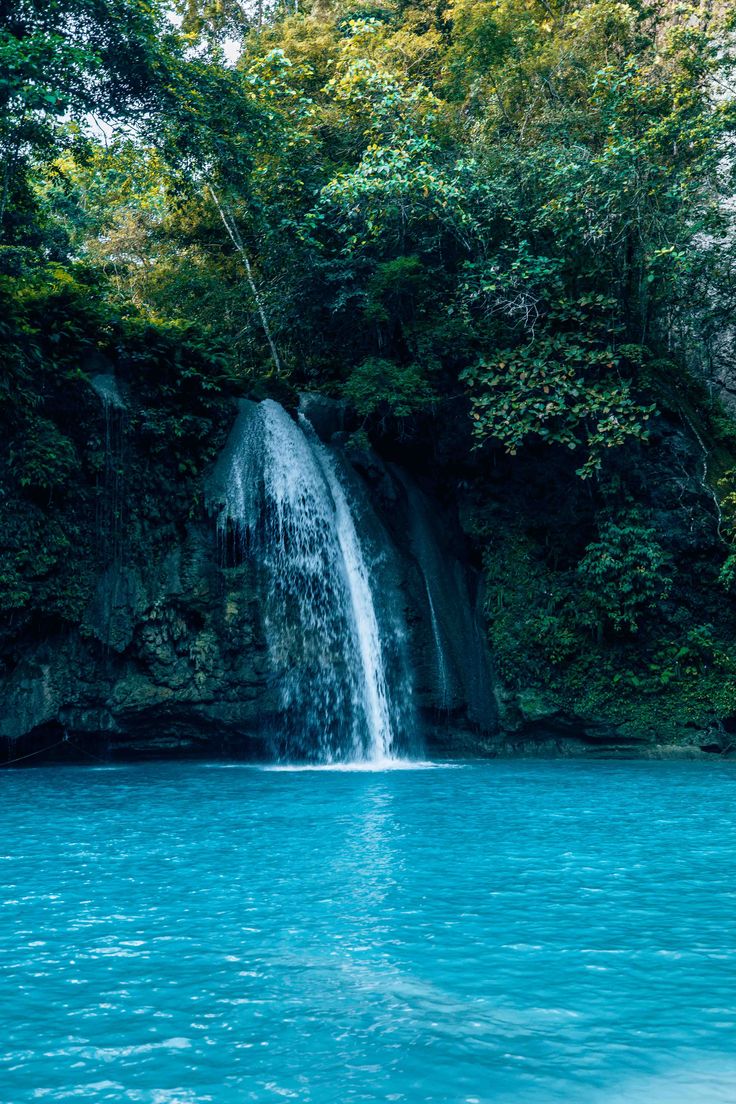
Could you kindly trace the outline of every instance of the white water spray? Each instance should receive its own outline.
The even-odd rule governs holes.
[[[339,481],[332,457],[319,442],[314,431],[302,416],[302,427],[311,443],[330,491],[334,505],[337,540],[341,551],[348,587],[353,623],[357,639],[362,673],[364,708],[369,737],[369,759],[374,761],[391,758],[393,738],[385,670],[378,624],[368,571],[346,496]]]
[[[241,558],[254,554],[264,576],[264,624],[272,672],[280,689],[278,751],[282,757],[325,762],[379,762],[396,757],[400,712],[392,703],[401,693],[392,694],[370,573],[347,495],[330,449],[322,445],[306,419],[298,426],[281,406],[271,400],[245,405],[224,460],[226,466],[218,525],[223,537],[233,536]]]

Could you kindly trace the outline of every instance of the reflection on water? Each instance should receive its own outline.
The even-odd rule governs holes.
[[[382,773],[389,771],[407,771],[445,769],[455,769],[461,764],[405,759],[375,759],[366,761],[340,762],[325,764],[287,764],[261,765],[258,769],[268,772],[295,773],[303,772]]]
[[[142,1104],[234,1104],[287,1100],[323,1104],[393,1101],[423,1104],[733,1104],[736,1079],[736,765],[727,763],[518,763],[464,764],[461,770],[290,771],[243,767],[215,770],[212,764],[148,764],[108,770],[60,768],[0,774],[4,834],[0,850],[1,1104],[84,1101]]]

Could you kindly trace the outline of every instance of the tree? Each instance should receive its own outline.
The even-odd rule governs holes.
[[[157,0],[2,0],[0,7],[0,152],[3,167],[0,188],[0,233],[7,239],[13,236],[13,223],[23,218],[23,208],[28,206],[28,170],[34,159],[47,158],[70,141],[70,121],[97,115],[106,120],[123,120],[153,110],[165,82],[166,56],[175,39],[167,29],[164,5]]]

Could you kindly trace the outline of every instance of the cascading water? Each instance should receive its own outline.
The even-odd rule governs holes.
[[[451,698],[448,668],[442,636],[429,582],[425,576],[425,586],[435,650],[440,707],[443,711],[449,708]]]
[[[340,484],[332,457],[321,443],[303,415],[300,422],[316,456],[332,497],[335,512],[336,534],[342,556],[359,656],[364,693],[363,706],[369,737],[369,759],[389,759],[392,750],[393,736],[384,663],[377,617],[367,568],[346,496]]]
[[[280,757],[324,761],[380,761],[394,757],[405,741],[403,706],[404,688],[392,686],[370,572],[335,458],[303,417],[298,426],[280,405],[270,400],[259,404],[245,403],[223,461],[218,529],[235,558],[254,556],[261,570],[265,635],[273,677],[279,689],[277,749]]]
[[[438,714],[449,714],[458,709],[464,709],[470,722],[487,732],[496,724],[497,708],[493,692],[494,683],[488,651],[482,629],[481,591],[478,587],[474,594],[471,588],[472,576],[443,541],[448,536],[441,533],[431,503],[407,474],[396,469],[396,475],[404,487],[407,498],[407,527],[410,545],[423,581],[427,602],[427,613],[433,648],[432,706]]]
[[[124,448],[127,410],[119,391],[115,377],[109,374],[98,374],[91,379],[91,386],[101,400],[104,418],[104,466],[101,486],[97,506],[97,530],[101,548],[111,564],[119,568],[123,557],[122,551],[125,528],[123,513],[124,492],[123,481],[125,467],[124,460]]]
[[[113,375],[103,373],[91,377],[91,386],[101,400],[104,422],[103,456],[104,464],[97,487],[96,508],[96,529],[100,562],[104,569],[97,582],[96,593],[91,615],[97,626],[97,632],[107,649],[126,635],[131,595],[131,577],[125,567],[128,530],[125,513],[126,493],[125,482],[128,409]]]

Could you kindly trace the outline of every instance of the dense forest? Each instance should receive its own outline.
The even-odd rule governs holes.
[[[70,633],[115,649],[115,626],[103,642],[93,615],[100,575],[113,563],[155,565],[178,534],[205,511],[201,481],[226,439],[237,398],[274,398],[290,409],[305,390],[343,401],[352,413],[347,448],[402,465],[459,517],[473,564],[484,574],[484,618],[498,679],[502,728],[566,723],[608,726],[623,738],[728,751],[736,731],[736,280],[733,16],[728,5],[638,0],[261,0],[0,0],[0,433],[0,669],[6,677]],[[129,399],[101,407],[91,380],[114,377]]]

